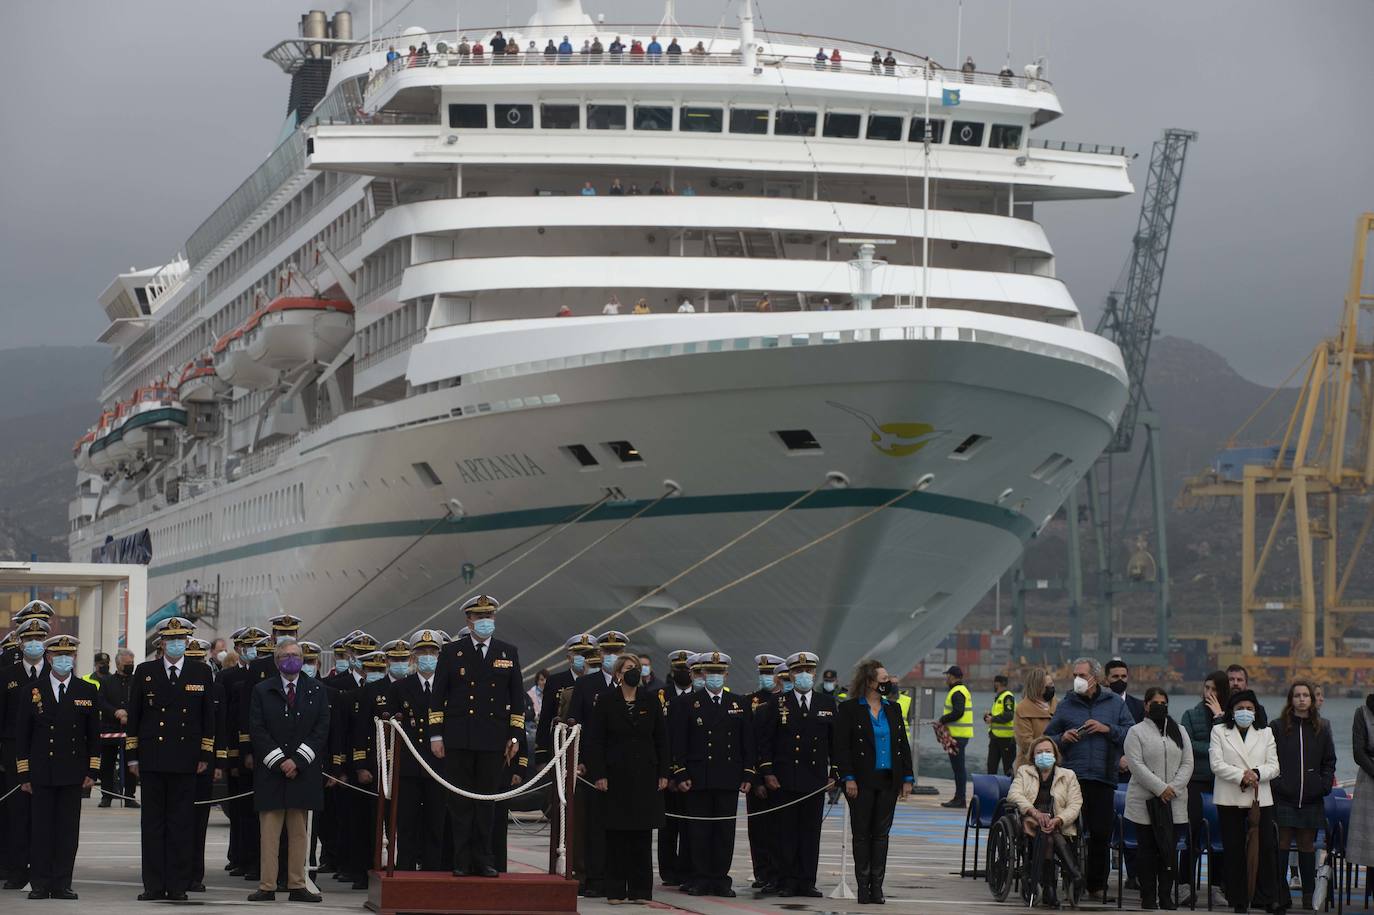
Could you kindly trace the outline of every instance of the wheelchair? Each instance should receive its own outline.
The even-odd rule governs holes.
[[[1043,879],[1028,878],[1029,862],[1040,862],[1038,867],[1052,869],[1050,885],[1061,888],[1053,902],[1062,905],[1066,900],[1072,908],[1077,908],[1082,894],[1082,882],[1071,879],[1069,868],[1062,867],[1056,854],[1051,854],[1047,861],[1044,857],[1044,843],[1050,839],[1042,835],[1026,837],[1022,825],[1022,816],[1016,809],[1004,803],[998,816],[988,830],[986,849],[985,872],[990,891],[997,902],[1005,902],[1014,892],[1018,893],[1023,904],[1032,908],[1044,903]],[[1067,851],[1076,870],[1081,876],[1086,870],[1086,850],[1082,840],[1083,824],[1080,816],[1075,837],[1064,837]],[[1036,873],[1043,878],[1042,870]]]

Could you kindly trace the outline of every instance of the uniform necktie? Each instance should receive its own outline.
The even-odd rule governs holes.
[[[37,669],[36,667],[30,668],[29,679],[31,683],[37,681]]]
[[[60,704],[65,696],[65,683],[59,683],[58,700]]]
[[[719,706],[721,702],[721,697],[718,695],[713,697],[715,705]]]
[[[173,666],[168,669],[168,675],[169,681],[172,686],[176,686],[178,681],[178,667]]]
[[[427,697],[431,695],[431,685],[429,680],[423,681],[424,687],[424,691]]]
[[[294,708],[295,696],[295,689],[294,682],[288,685],[287,696],[287,704],[288,708]]]
[[[801,702],[804,713],[809,712],[809,698],[805,694],[802,698]]]

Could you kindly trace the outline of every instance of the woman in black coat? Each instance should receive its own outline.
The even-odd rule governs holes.
[[[911,749],[896,696],[897,682],[876,659],[865,659],[855,669],[850,699],[839,704],[834,732],[834,759],[849,803],[854,862],[860,903],[884,903],[883,889],[889,838],[898,795],[909,796],[914,781]]]
[[[620,689],[600,695],[591,717],[587,750],[587,776],[599,791],[606,792],[603,825],[607,832],[607,869],[606,894],[609,902],[648,902],[652,895],[651,831],[664,825],[664,797],[670,765],[668,736],[662,708],[655,693],[639,688],[641,674],[636,656],[625,653],[618,658],[612,672]]]
[[[1331,726],[1319,714],[1315,706],[1315,692],[1310,681],[1298,680],[1290,686],[1281,717],[1271,725],[1280,764],[1280,773],[1271,783],[1274,804],[1273,813],[1278,835],[1279,878],[1275,885],[1282,893],[1287,886],[1286,872],[1290,842],[1296,843],[1304,909],[1312,909],[1316,870],[1315,841],[1317,832],[1325,826],[1324,798],[1331,792],[1336,766],[1336,756]]]

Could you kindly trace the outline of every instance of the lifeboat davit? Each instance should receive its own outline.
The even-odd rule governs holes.
[[[73,460],[79,470],[86,473],[92,473],[96,472],[90,456],[90,449],[95,439],[95,429],[92,428],[76,441],[73,450]]]
[[[214,402],[217,396],[228,393],[232,386],[217,376],[212,356],[202,356],[188,363],[181,373],[176,388],[177,398],[184,403],[197,403]]]
[[[260,389],[274,384],[278,378],[277,370],[256,362],[250,357],[245,335],[256,326],[263,313],[259,311],[253,314],[244,325],[231,331],[215,342],[211,354],[216,375],[228,385],[248,389]]]
[[[279,296],[254,317],[259,318],[251,328],[246,324],[243,337],[250,358],[253,362],[279,372],[288,372],[313,363],[327,364],[337,357],[353,336],[354,312],[352,304],[346,300],[301,296]]]
[[[112,470],[117,466],[109,453],[107,449],[108,442],[106,440],[112,428],[115,411],[105,411],[95,429],[93,440],[87,451],[87,457],[95,473],[102,473],[108,470]]]
[[[171,429],[184,429],[187,423],[187,412],[170,388],[162,384],[137,389],[131,402],[128,415],[116,428],[116,432],[121,434],[121,441],[130,453],[126,460],[136,463],[142,461],[151,452],[154,437]]]

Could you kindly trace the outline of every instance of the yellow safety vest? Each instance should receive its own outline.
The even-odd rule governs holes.
[[[989,723],[989,732],[991,736],[1002,738],[1012,738],[1014,733],[1014,721],[1000,723],[995,720]],[[1014,706],[1014,696],[1009,690],[1005,690],[995,698],[991,708],[991,714],[994,719],[1004,713],[1006,700],[1012,698]]]
[[[956,721],[947,724],[948,731],[953,738],[971,738],[973,734],[973,713],[970,691],[962,684],[957,684],[948,691],[944,705],[944,715],[950,715],[953,711],[952,697],[957,691],[964,696],[964,707],[962,716]]]
[[[912,697],[905,693],[899,693],[897,699],[909,743],[911,739],[911,733],[910,710],[912,701]]]

